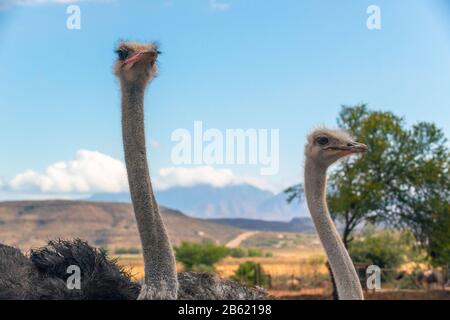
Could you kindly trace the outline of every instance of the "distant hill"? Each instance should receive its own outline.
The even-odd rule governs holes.
[[[209,185],[198,185],[190,187],[175,187],[165,190],[156,192],[156,196],[159,204],[163,206],[173,208],[181,211],[191,216],[206,219],[229,218],[242,218],[247,219],[289,221],[298,217],[305,217],[309,215],[304,205],[297,203],[287,204],[285,193],[275,194],[268,191],[260,189],[250,185],[243,184],[220,187],[213,187]],[[130,197],[128,193],[119,193],[113,194],[94,194],[88,201],[115,202],[121,202],[130,203]]]
[[[302,217],[304,218],[293,218],[290,222],[270,221],[247,219],[212,219],[209,221],[216,223],[235,227],[243,229],[252,230],[262,231],[283,232],[308,233],[314,233],[315,229],[311,218]]]
[[[131,204],[86,202],[78,201],[19,201],[17,202],[0,202],[0,243],[8,244],[19,247],[23,250],[28,250],[32,247],[40,246],[50,239],[60,238],[69,239],[77,237],[88,240],[92,245],[106,247],[140,247],[140,242]],[[231,226],[226,226],[208,221],[188,217],[180,212],[165,208],[161,209],[172,242],[177,245],[181,240],[193,241],[212,240],[224,244],[244,231]]]

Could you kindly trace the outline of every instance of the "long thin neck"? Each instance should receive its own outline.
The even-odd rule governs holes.
[[[327,179],[326,174],[327,168],[317,164],[308,158],[305,164],[305,192],[308,206],[316,228],[327,255],[336,283],[338,293],[340,300],[360,300],[364,299],[360,282],[352,261],[338,233],[329,213],[326,201],[326,191]]]
[[[146,150],[144,122],[144,100],[145,86],[139,85],[130,85],[122,84],[122,126],[126,165],[131,196],[143,250],[145,269],[145,281],[146,289],[152,291],[151,295],[156,298],[169,299],[175,299],[178,287],[175,258],[168,236],[155,199],[149,174]]]

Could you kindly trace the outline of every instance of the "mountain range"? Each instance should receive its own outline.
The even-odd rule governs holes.
[[[108,203],[77,201],[51,200],[49,201],[26,201],[0,202],[0,243],[16,246],[26,251],[31,248],[44,245],[47,240],[60,238],[65,239],[79,238],[89,241],[93,246],[114,248],[121,247],[140,247],[140,243],[136,223],[131,205],[124,203]],[[171,241],[176,245],[183,241],[200,242],[208,239],[224,245],[244,231],[233,226],[221,225],[205,220],[189,217],[178,211],[161,207],[161,213],[168,230]]]
[[[300,218],[295,218],[288,222],[276,221],[270,221],[238,218],[236,219],[228,218],[230,219],[212,219],[208,221],[218,224],[220,224],[248,230],[262,231],[275,232],[282,232],[305,233],[315,233],[315,228],[313,222],[311,218],[305,217]]]
[[[221,187],[215,187],[208,185],[198,185],[187,187],[174,187],[156,192],[157,201],[162,206],[179,210],[192,217],[207,219],[218,219],[222,218],[231,219],[248,219],[284,221],[290,221],[295,218],[304,217],[309,217],[309,213],[303,203],[295,202],[288,205],[286,194],[282,193],[277,194],[246,184],[232,185]],[[129,203],[131,202],[129,193],[103,193],[93,195],[87,200],[97,202],[116,202]]]
[[[113,203],[59,200],[51,200],[47,201],[26,201],[0,202],[0,243],[16,246],[26,251],[32,248],[42,246],[50,239],[62,238],[66,239],[79,238],[89,241],[93,246],[113,248],[126,247],[140,247],[140,243],[132,206],[126,203]],[[226,244],[252,229],[274,238],[274,232],[314,232],[311,220],[307,218],[298,218],[288,222],[267,221],[247,219],[230,219],[208,220],[189,217],[178,211],[166,208],[160,207],[163,218],[168,230],[169,236],[173,244],[177,245],[182,241],[198,242],[211,241],[222,244]]]

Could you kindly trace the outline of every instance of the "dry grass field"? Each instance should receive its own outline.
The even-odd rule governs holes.
[[[290,255],[285,250],[275,251],[270,251],[275,255],[271,257],[256,257],[236,258],[228,257],[220,261],[216,266],[216,273],[223,277],[231,277],[238,268],[240,264],[249,261],[260,263],[265,273],[274,277],[296,275],[303,275],[326,274],[327,270],[323,264],[325,258],[321,250],[313,249],[303,250],[297,257],[294,253],[297,251],[293,249]],[[144,270],[142,255],[118,255],[114,257],[117,258],[120,264],[130,270],[136,279],[142,279]],[[182,264],[177,264],[179,271],[183,270]]]
[[[275,233],[258,233],[243,242],[240,246],[251,247],[257,247],[265,253],[271,252],[272,256],[268,257],[252,257],[238,258],[228,257],[220,261],[216,266],[216,273],[223,277],[231,277],[242,263],[249,261],[255,262],[260,264],[265,274],[270,275],[272,287],[267,291],[273,296],[281,299],[306,300],[331,299],[331,286],[328,271],[324,264],[326,260],[324,252],[317,238],[313,235],[301,235],[285,233],[281,234]],[[365,297],[369,300],[450,300],[450,291],[436,290],[395,290],[385,289],[379,292],[366,292]],[[144,271],[142,255],[118,255],[116,257],[121,265],[125,266],[134,276],[138,280],[142,279]],[[179,272],[183,269],[182,265],[178,264]]]
[[[325,254],[316,236],[287,233],[277,233],[265,232],[256,234],[244,241],[241,245],[245,247],[256,247],[260,249],[265,253],[271,253],[272,257],[252,257],[236,258],[228,257],[220,261],[216,266],[216,272],[223,277],[229,277],[233,275],[241,263],[249,261],[260,263],[265,273],[275,278],[282,276],[312,276],[320,274],[327,274],[327,270],[324,265],[325,259]],[[137,279],[141,279],[143,275],[143,260],[141,255],[132,255],[131,254],[114,256],[118,259],[120,264],[128,268]],[[177,268],[182,271],[182,266],[180,263]]]
[[[300,247],[296,247],[289,250],[272,250],[273,257],[263,257],[237,258],[227,257],[217,264],[216,270],[219,275],[226,277],[231,277],[238,268],[240,264],[249,261],[261,264],[262,267],[265,273],[274,277],[296,275],[313,275],[319,273],[326,273],[327,271],[323,263],[325,258],[322,250]]]
[[[296,298],[304,296],[326,297],[331,293],[331,288],[328,282],[328,272],[324,264],[325,260],[325,256],[322,248],[314,246],[300,245],[289,247],[266,247],[262,248],[263,252],[269,252],[274,256],[268,257],[250,257],[238,258],[228,257],[220,261],[216,266],[216,270],[217,274],[223,277],[231,277],[242,263],[249,261],[255,262],[260,264],[265,274],[271,277],[274,290],[269,290],[270,294],[277,297],[288,298]],[[131,272],[135,279],[140,280],[143,278],[144,272],[143,260],[141,255],[115,255],[121,265]],[[180,264],[177,265],[179,271],[183,271],[183,266]]]
[[[283,250],[275,251],[273,257],[267,258],[226,258],[219,263],[216,268],[218,274],[227,277],[231,276],[237,268],[240,263],[247,261],[252,261],[260,263],[267,274],[269,274],[275,279],[285,278],[287,282],[290,282],[290,274],[301,275],[304,277],[312,277],[316,276],[321,279],[329,277],[327,271],[323,264],[317,268],[312,261],[319,261],[324,258],[323,253],[319,250],[305,250],[298,257],[293,254],[300,248],[293,248],[290,250]],[[278,288],[268,290],[269,294],[277,298],[295,300],[318,300],[331,299],[331,288],[328,281],[322,281],[320,287],[310,287],[300,284],[296,287],[285,284],[283,289],[279,289],[284,286],[279,284],[275,284]],[[366,292],[364,297],[368,300],[450,300],[450,291],[434,290],[383,290],[379,292]],[[138,280],[142,279],[144,270],[142,257],[138,255],[124,255],[118,257],[120,264],[127,267]],[[182,266],[178,265],[179,270],[182,270]]]

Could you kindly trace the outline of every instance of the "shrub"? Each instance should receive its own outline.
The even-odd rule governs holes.
[[[233,248],[229,249],[228,255],[234,258],[238,258],[247,257],[248,255],[248,251],[246,249],[242,248]]]
[[[264,256],[263,252],[261,250],[252,248],[249,248],[248,251],[248,257],[260,257]]]
[[[263,269],[259,263],[251,262],[246,262],[239,265],[239,268],[235,272],[231,279],[247,285],[252,286],[256,285],[261,286],[270,287],[270,276],[266,275]]]
[[[349,246],[349,252],[352,258],[355,263],[371,264],[379,266],[381,268],[398,268],[403,262],[412,261],[420,259],[420,253],[416,247],[415,243],[411,234],[407,232],[399,232],[388,230],[374,232],[373,229],[369,229],[359,237],[352,241]]]
[[[235,258],[252,257],[264,257],[265,255],[263,251],[259,249],[253,248],[243,248],[237,247],[239,248],[234,248],[228,249],[228,255]]]
[[[182,242],[180,245],[174,248],[175,250],[177,260],[181,262],[184,266],[187,271],[213,271],[216,263],[228,255],[228,250],[225,246],[217,245],[211,242],[202,243],[202,244],[186,242]]]

